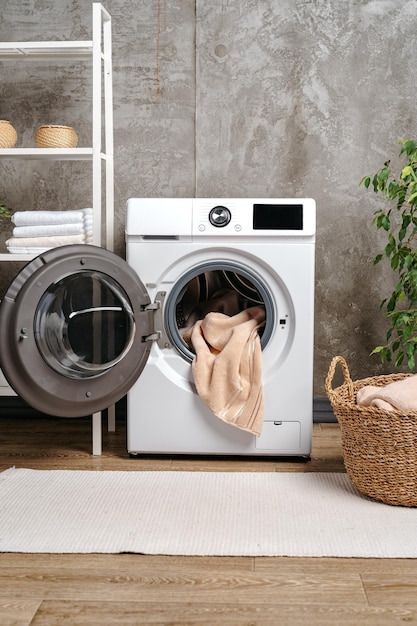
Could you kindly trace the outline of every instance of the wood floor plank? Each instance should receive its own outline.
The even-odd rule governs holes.
[[[31,626],[98,626],[134,626],[142,624],[172,626],[220,626],[224,624],[228,626],[302,626],[333,626],[341,624],[345,626],[356,626],[364,624],[368,626],[387,626],[412,621],[417,617],[417,612],[405,609],[377,609],[368,607],[336,606],[330,603],[318,607],[313,604],[302,605],[253,603],[249,601],[246,605],[234,605],[218,603],[209,604],[188,602],[184,603],[155,602],[92,602],[52,601],[48,600],[43,602]]]
[[[333,605],[346,605],[352,603],[358,606],[366,606],[366,600],[360,576],[354,573],[345,573],[342,578],[339,573],[327,573],[306,575],[298,572],[294,577],[284,574],[264,574],[253,572],[225,572],[221,570],[195,573],[183,571],[177,572],[166,567],[161,567],[160,571],[148,571],[138,566],[136,573],[119,569],[96,570],[60,569],[14,568],[6,572],[0,571],[0,597],[8,596],[12,593],[17,597],[42,597],[46,599],[71,600],[75,598],[85,601],[101,600],[132,601],[141,598],[147,601],[158,602],[162,598],[167,602],[187,602],[191,596],[194,602],[199,602],[245,604],[251,602],[308,604],[317,604],[326,603],[331,596]]]
[[[11,576],[13,568],[30,571],[47,572],[73,570],[121,570],[126,573],[133,573],[144,572],[148,573],[166,571],[193,573],[217,571],[230,573],[249,572],[253,571],[253,557],[183,556],[150,555],[128,554],[36,554],[0,553],[0,570],[6,570]]]
[[[387,573],[389,572],[372,575],[366,572],[361,576],[367,597],[370,606],[374,606],[385,607],[389,606],[394,607],[405,607],[417,610],[417,576],[409,574]]]
[[[32,624],[32,620],[41,605],[41,599],[25,598],[24,597],[17,599],[12,595],[9,597],[0,597],[0,624],[3,626],[28,626]]]
[[[390,577],[394,575],[412,575],[417,581],[417,559],[408,559],[394,558],[390,559],[370,558],[343,558],[321,557],[312,558],[294,557],[255,557],[254,562],[255,571],[267,573],[304,571],[305,573],[336,572],[356,572],[364,576],[368,574],[383,575]]]

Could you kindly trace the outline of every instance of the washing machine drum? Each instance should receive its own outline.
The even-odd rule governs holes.
[[[140,375],[147,361],[152,343],[146,340],[153,331],[153,316],[146,306],[151,303],[146,289],[133,269],[122,259],[109,251],[90,245],[74,245],[51,249],[29,262],[13,280],[5,295],[0,307],[0,366],[7,381],[20,397],[39,411],[63,417],[77,417],[91,414],[109,407],[123,397]]]

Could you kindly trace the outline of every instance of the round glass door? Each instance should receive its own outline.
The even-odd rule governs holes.
[[[131,347],[135,334],[135,322],[131,303],[126,293],[119,283],[102,272],[83,271],[66,277],[51,285],[43,294],[36,309],[34,320],[35,340],[40,354],[53,370],[67,377],[77,379],[90,378],[102,375],[124,358]]]
[[[150,301],[147,291],[134,270],[121,258],[104,249],[88,245],[73,245],[49,250],[28,263],[11,283],[0,306],[0,366],[7,381],[20,397],[40,412],[65,417],[77,417],[91,414],[109,407],[125,395],[140,375],[147,361],[152,344],[147,338],[153,333],[153,317],[148,309]]]

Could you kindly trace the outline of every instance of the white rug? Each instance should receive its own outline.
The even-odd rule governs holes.
[[[345,474],[327,473],[152,472],[92,471],[38,471],[27,469],[10,469],[0,474],[0,552],[64,553],[114,553],[127,552],[153,554],[180,555],[387,557],[417,557],[417,509],[390,506],[371,501],[358,493]]]

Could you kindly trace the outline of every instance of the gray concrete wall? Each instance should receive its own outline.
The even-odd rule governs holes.
[[[124,255],[123,235],[125,202],[131,196],[308,196],[316,199],[318,210],[316,281],[315,396],[324,396],[324,380],[332,355],[341,354],[348,359],[354,379],[387,371],[369,351],[385,338],[386,320],[378,305],[394,281],[387,265],[373,266],[373,257],[385,243],[371,226],[372,213],[379,205],[375,196],[357,185],[362,175],[375,171],[387,157],[397,157],[399,139],[416,135],[415,109],[417,1],[406,0],[160,0],[108,0],[103,3],[112,16],[113,31],[116,251]],[[19,133],[19,145],[33,145],[34,132],[40,123],[72,124],[80,136],[80,145],[90,144],[89,89],[90,72],[77,62],[60,67],[30,64],[16,66],[0,63],[0,119],[11,119]],[[63,164],[0,162],[0,196],[15,209],[89,206],[91,202],[90,170],[77,162]],[[84,0],[2,0],[0,7],[0,40],[90,38],[91,2]],[[16,268],[1,266],[3,284]],[[7,226],[2,222],[1,242],[8,236]]]

